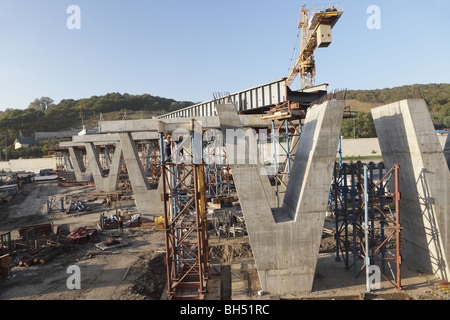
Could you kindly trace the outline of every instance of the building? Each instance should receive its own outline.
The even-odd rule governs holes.
[[[78,129],[73,129],[64,131],[56,132],[36,132],[35,135],[35,139],[38,141],[46,140],[50,140],[54,138],[60,139],[63,138],[69,138],[78,134],[81,131]]]
[[[16,150],[22,148],[27,148],[31,146],[35,146],[39,145],[38,141],[37,141],[33,138],[19,138],[21,137],[15,139],[14,145]]]

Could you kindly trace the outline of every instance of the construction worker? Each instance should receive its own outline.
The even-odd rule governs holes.
[[[165,147],[165,151],[166,161],[170,161],[170,158],[172,154],[172,142],[171,137],[172,136],[168,135],[166,140]]]
[[[183,141],[183,136],[180,135],[178,138],[178,141],[176,141],[177,145],[181,145]],[[180,153],[181,157],[183,157],[183,149],[181,146]]]
[[[119,216],[118,220],[119,224],[120,234],[124,233],[123,232],[123,223],[122,216]]]

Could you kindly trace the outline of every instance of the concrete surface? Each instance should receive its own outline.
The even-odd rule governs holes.
[[[363,138],[359,139],[342,139],[342,157],[350,157],[361,156],[365,157],[370,156],[381,156],[381,150],[378,138]],[[446,142],[447,136],[437,136],[439,141],[443,148]],[[450,150],[450,145],[448,147]]]
[[[83,156],[82,151],[79,150],[74,147],[69,147],[68,146],[71,163],[74,170],[75,177],[78,182],[88,181],[92,181],[92,174],[85,166],[83,160]]]
[[[38,173],[43,169],[51,169],[56,170],[57,162],[57,158],[42,158],[38,159],[14,159],[6,161],[0,161],[0,171],[11,172],[21,172],[19,171]]]
[[[123,163],[122,150],[120,143],[116,145],[110,169],[109,174],[104,174],[99,158],[99,153],[93,142],[85,144],[86,148],[86,152],[88,157],[88,165],[92,174],[95,184],[96,190],[100,192],[105,192],[116,191],[118,186],[119,177]]]
[[[118,235],[118,230],[99,230],[98,236],[91,242],[79,245],[48,263],[29,267],[13,266],[10,276],[0,279],[0,300],[127,300],[160,299],[161,293],[167,281],[164,260],[165,250],[164,233],[147,227],[135,228],[127,227],[127,220],[121,238],[129,245],[101,251],[96,247],[109,237]],[[223,294],[222,299],[243,299],[247,300],[288,299],[342,300],[361,296],[365,290],[365,280],[363,276],[354,280],[351,271],[346,270],[343,261],[336,262],[334,253],[319,253],[312,292],[298,296],[273,296],[266,293],[258,295],[260,289],[259,280],[253,271],[256,269],[249,250],[248,237],[228,238],[211,236],[209,243],[211,260],[221,261],[220,275]],[[67,214],[53,209],[50,214],[46,213],[46,200],[48,196],[57,198],[69,196],[75,199],[94,199],[95,190],[93,186],[83,186],[62,187],[56,182],[41,184],[32,183],[23,185],[23,193],[2,209],[2,219],[0,223],[0,232],[12,231],[13,240],[20,236],[18,230],[21,226],[53,222],[55,230],[61,224],[69,225],[71,230],[75,228],[85,226],[97,228],[99,213],[107,211],[108,216],[116,211],[97,201],[88,202],[90,212]],[[439,300],[431,292],[439,281],[434,277],[402,264],[402,279],[403,291],[397,293],[387,281],[382,280],[382,289],[374,292],[380,299],[398,299],[400,295],[406,295],[417,301],[428,300]],[[72,265],[78,265],[81,270],[81,290],[70,290],[67,286],[67,280],[72,274],[67,272],[67,268]],[[130,200],[116,202],[116,205],[124,211],[130,206]],[[304,303],[293,302],[293,308],[304,308]],[[327,224],[334,225],[336,222],[329,220]],[[264,306],[269,301],[260,301]],[[270,315],[279,315],[272,310]],[[215,250],[218,246],[224,250]],[[25,254],[22,249],[19,254]]]
[[[449,218],[450,210],[450,174],[441,145],[437,136],[424,100],[404,100],[374,109],[372,112],[384,160],[387,167],[391,167],[396,163],[400,165],[400,190],[401,194],[400,211],[402,229],[403,251],[403,258],[447,281],[449,277],[448,259],[450,252],[450,222]]]
[[[144,217],[153,218],[158,217],[164,214],[163,207],[163,203],[161,200],[162,188],[160,179],[157,189],[152,189],[149,184],[142,166],[137,149],[130,132],[125,132],[119,133],[121,147],[122,147],[123,156],[127,169],[130,182],[139,212]]]
[[[333,165],[335,160],[344,109],[344,101],[329,101],[309,109],[305,122],[290,179],[282,208],[272,209],[267,190],[263,184],[265,177],[260,175],[257,164],[251,163],[240,164],[234,159],[230,159],[235,184],[246,223],[261,285],[264,291],[274,294],[295,294],[311,291],[325,215]],[[215,106],[221,123],[221,130],[242,128],[234,106],[229,104]],[[235,140],[226,142],[227,150],[236,146],[240,142]],[[246,154],[250,148],[246,142]]]
[[[121,120],[115,121],[105,121],[99,122],[99,129],[101,133],[135,132],[143,132],[147,131],[160,132],[171,132],[178,130],[194,131],[195,122],[204,128],[220,128],[219,118],[215,116],[209,116],[207,117],[182,117],[178,118],[156,119]],[[260,115],[238,115],[243,125],[242,126],[267,128],[272,125],[267,121],[262,121]]]

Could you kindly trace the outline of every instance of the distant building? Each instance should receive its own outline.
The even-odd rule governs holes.
[[[37,141],[33,138],[19,138],[21,137],[17,138],[16,139],[14,143],[15,147],[16,150],[22,148],[27,148],[31,146],[35,146],[39,145],[38,141]]]
[[[94,134],[98,134],[99,133],[99,129],[97,128],[91,129],[87,129],[87,128],[84,124],[83,127],[81,131],[79,132],[78,133],[79,136],[84,135]]]
[[[57,132],[36,132],[35,135],[35,139],[39,141],[42,140],[49,140],[55,138],[69,138],[78,134],[81,131],[78,129],[71,129],[73,130],[69,130]]]
[[[64,138],[71,138],[72,136],[90,134],[95,134],[99,133],[99,132],[98,128],[92,129],[88,129],[84,125],[82,129],[73,129],[64,131],[54,132],[36,132],[35,135],[35,139],[39,141],[48,140],[55,138],[59,139]]]

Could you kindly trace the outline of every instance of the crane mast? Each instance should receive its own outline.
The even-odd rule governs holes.
[[[286,81],[287,86],[290,87],[296,78],[300,73],[302,89],[314,86],[316,70],[314,56],[315,49],[319,47],[328,47],[331,43],[331,30],[343,14],[343,10],[339,10],[336,6],[332,6],[316,10],[307,10],[304,4],[301,10],[301,19],[297,27],[302,29],[301,36],[301,49],[300,54]]]

